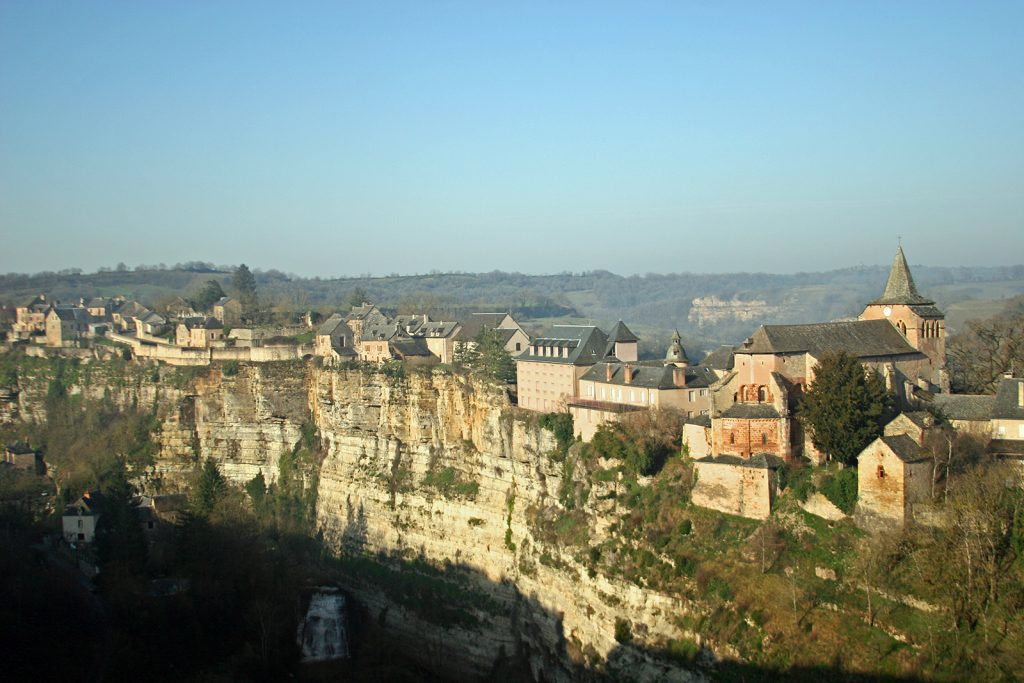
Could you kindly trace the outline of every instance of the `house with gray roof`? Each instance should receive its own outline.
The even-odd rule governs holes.
[[[318,327],[314,340],[314,354],[321,357],[337,360],[354,359],[358,355],[354,342],[354,334],[341,314],[335,313],[329,317]]]
[[[858,499],[855,517],[862,526],[876,528],[881,525],[902,527],[912,519],[913,504],[930,500],[932,485],[933,463],[924,446],[926,436],[933,423],[927,413],[900,414],[885,426],[883,434],[866,447],[857,457],[858,467]]]

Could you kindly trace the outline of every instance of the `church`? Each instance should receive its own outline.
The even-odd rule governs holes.
[[[949,392],[945,362],[945,320],[933,301],[918,293],[901,246],[897,250],[882,296],[868,303],[857,320],[798,325],[763,325],[733,351],[733,370],[717,384],[713,390],[710,426],[703,430],[704,444],[691,429],[689,444],[691,455],[747,459],[760,454],[775,456],[786,461],[802,456],[819,463],[822,459],[794,415],[805,388],[813,381],[815,368],[823,354],[841,351],[858,357],[864,365],[878,372],[903,408],[911,407],[921,393]]]

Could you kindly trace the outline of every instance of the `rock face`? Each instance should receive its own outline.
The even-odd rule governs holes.
[[[261,471],[268,483],[276,480],[281,455],[290,451],[313,428],[319,437],[322,460],[306,483],[317,486],[316,524],[328,547],[348,557],[387,557],[386,562],[412,562],[437,572],[437,586],[450,588],[460,603],[440,616],[417,609],[416,600],[399,600],[386,582],[356,579],[344,587],[426,666],[460,680],[485,679],[509,662],[527,663],[535,679],[565,681],[586,679],[586,667],[627,671],[631,680],[700,680],[698,675],[657,662],[638,648],[615,641],[616,620],[628,622],[637,644],[660,644],[671,638],[694,637],[679,630],[676,619],[689,611],[687,602],[588,572],[579,550],[557,547],[534,534],[529,514],[556,506],[563,469],[547,455],[556,446],[551,434],[537,425],[536,415],[512,407],[504,389],[436,369],[395,375],[377,371],[320,367],[311,362],[242,365],[234,376],[226,376],[218,369],[189,370],[149,367],[134,373],[132,381],[76,386],[72,389],[99,398],[106,392],[122,405],[154,406],[161,421],[157,462],[143,484],[153,490],[183,490],[203,459],[215,459],[226,478],[242,485]],[[47,387],[28,388],[21,382],[17,415],[40,417]],[[610,522],[594,511],[590,538],[599,540]]]

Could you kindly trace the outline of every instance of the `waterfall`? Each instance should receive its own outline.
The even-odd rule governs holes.
[[[317,662],[348,658],[349,654],[345,621],[346,602],[345,597],[337,588],[319,587],[311,597],[306,616],[298,630],[298,641],[302,650],[302,662]]]

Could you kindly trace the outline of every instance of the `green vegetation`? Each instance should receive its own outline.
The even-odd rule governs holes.
[[[479,483],[464,480],[461,472],[449,466],[443,468],[436,472],[427,472],[422,481],[423,486],[432,488],[448,499],[474,499],[479,491]]]
[[[575,439],[574,434],[574,428],[572,415],[566,412],[562,413],[546,413],[540,416],[539,421],[539,425],[543,428],[553,433],[556,439],[557,444],[556,449],[556,457],[563,458],[567,453],[569,448]]]
[[[858,483],[858,476],[856,468],[844,468],[834,475],[830,475],[823,479],[819,488],[820,492],[835,505],[846,514],[852,514],[857,501]]]
[[[890,416],[892,397],[881,378],[874,371],[866,370],[858,358],[843,352],[823,354],[816,369],[814,381],[809,385],[799,405],[798,415],[809,431],[814,444],[831,458],[845,464],[855,464],[855,457],[881,433],[882,426]]]
[[[214,279],[208,279],[203,286],[195,296],[194,303],[196,310],[204,312],[210,312],[214,304],[220,299],[226,295],[219,281]]]
[[[258,306],[257,295],[257,290],[255,278],[247,266],[243,262],[234,272],[231,283],[234,295],[237,296],[244,314],[249,315],[256,311]]]
[[[484,377],[503,383],[510,383],[516,380],[516,369],[515,362],[509,353],[504,347],[504,343],[496,330],[489,328],[483,328],[475,338],[472,345],[464,345],[456,359],[457,363],[476,370]]]

